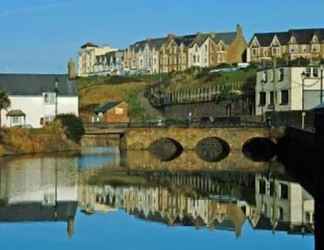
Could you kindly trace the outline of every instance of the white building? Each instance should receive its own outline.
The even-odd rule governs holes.
[[[314,219],[313,221],[315,205],[313,197],[305,190],[303,188],[300,184],[283,180],[279,180],[275,178],[268,178],[259,174],[256,177],[255,187],[256,189],[256,206],[260,213],[262,215],[269,219],[274,229],[279,224],[285,223],[290,225],[290,228],[314,224]]]
[[[123,75],[124,73],[124,52],[123,50],[119,50],[117,51],[112,51],[108,52],[105,54],[96,56],[96,61],[94,67],[94,73],[91,74],[106,76],[109,75]]]
[[[79,99],[77,93],[75,82],[71,80],[69,80],[67,75],[18,74],[0,74],[0,88],[8,94],[11,104],[9,108],[1,111],[1,116],[2,126],[5,127],[24,126],[36,128],[40,128],[48,122],[53,120],[57,114],[73,114],[78,116]]]
[[[81,46],[81,48],[79,52],[79,66],[78,75],[81,77],[87,77],[93,75],[98,75],[98,72],[96,72],[96,66],[98,56],[103,56],[108,53],[113,51],[117,51],[117,49],[114,49],[109,46],[103,46],[101,47],[92,43],[89,42]]]
[[[283,67],[275,69],[277,80],[275,84],[274,79],[273,69],[268,69],[262,70],[257,72],[256,93],[256,115],[262,115],[268,111],[284,111],[309,110],[320,104],[321,76],[321,70],[317,67]]]

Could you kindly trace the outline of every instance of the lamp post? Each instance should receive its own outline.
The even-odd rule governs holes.
[[[301,76],[302,78],[302,122],[301,126],[303,130],[305,126],[305,118],[306,114],[304,110],[305,110],[305,106],[304,108],[305,102],[304,92],[305,84],[305,80],[307,76],[307,73],[306,72],[302,72]]]
[[[57,77],[55,80],[55,84],[54,82],[55,86],[54,90],[55,92],[55,116],[59,115],[58,114],[58,97],[59,89],[58,91],[59,81]]]
[[[264,121],[264,107],[265,103],[261,102],[263,103],[260,102],[261,106],[261,119],[263,123]],[[264,92],[264,84],[266,83],[265,79],[262,79],[261,82],[261,87],[262,85],[261,91]]]
[[[320,68],[320,104],[324,103],[323,102],[323,80],[324,74],[323,76],[324,68],[324,64],[321,64],[319,68]]]

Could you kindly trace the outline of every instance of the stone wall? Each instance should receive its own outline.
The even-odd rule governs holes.
[[[237,150],[241,151],[243,146],[245,142],[252,138],[259,137],[270,137],[270,133],[268,129],[264,128],[132,128],[127,130],[126,139],[127,150],[147,150],[152,143],[162,138],[170,138],[180,143],[185,150],[194,150],[199,141],[205,138],[212,137],[217,137],[223,140],[229,144],[231,152]]]
[[[82,147],[96,146],[97,147],[109,147],[113,146],[120,147],[120,135],[108,134],[100,134],[96,135],[84,135],[82,138],[81,143]]]
[[[168,106],[165,107],[162,112],[164,116],[169,119],[187,119],[190,111],[193,118],[207,117],[211,116],[216,117],[226,117],[228,110],[226,110],[226,102],[221,103],[209,102],[204,103],[188,104],[183,104]],[[248,115],[250,110],[247,104],[243,101],[232,102],[232,116]]]

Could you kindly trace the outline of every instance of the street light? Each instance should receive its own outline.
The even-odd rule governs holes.
[[[58,78],[55,78],[55,84],[54,82],[55,86],[54,90],[55,92],[55,116],[59,115],[58,114],[58,95],[59,91],[58,86],[59,88],[59,82]]]
[[[323,102],[323,76],[324,68],[324,64],[321,64],[319,68],[320,70],[320,104],[324,103]]]
[[[305,110],[304,104],[305,104],[304,92],[305,84],[305,80],[308,76],[308,75],[304,70],[301,75],[302,79],[302,126],[301,124],[303,130],[305,126],[305,118],[306,114],[304,110]]]

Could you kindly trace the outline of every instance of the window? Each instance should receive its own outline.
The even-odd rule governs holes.
[[[289,94],[288,90],[281,90],[281,105],[287,105],[289,102]]]
[[[279,81],[283,81],[284,79],[284,70],[282,67],[279,71]]]
[[[56,93],[44,93],[43,95],[44,99],[44,103],[50,105],[54,105],[55,103],[56,97]]]
[[[310,77],[311,75],[311,69],[312,68],[308,67],[306,69],[306,77]]]
[[[274,91],[270,91],[270,105],[274,105]]]
[[[318,68],[313,68],[313,77],[318,77],[319,75],[319,73]]]
[[[266,182],[264,180],[260,180],[259,183],[259,194],[266,194]]]
[[[271,181],[270,184],[270,196],[273,196],[275,193],[275,188],[274,181]]]
[[[310,212],[306,212],[305,217],[306,217],[306,221],[307,223],[311,223],[311,216]]]
[[[283,221],[284,219],[284,211],[282,207],[279,207],[278,211],[279,209],[278,213],[279,217],[279,220]]]
[[[262,92],[258,93],[260,94],[259,106],[265,106],[266,104],[266,92]]]
[[[284,200],[287,200],[288,198],[288,185],[284,184],[280,184],[280,198]]]
[[[20,121],[20,117],[14,116],[12,117],[11,118],[12,124],[18,124]]]
[[[262,82],[266,83],[267,81],[268,83],[268,72],[266,71],[263,72]]]

